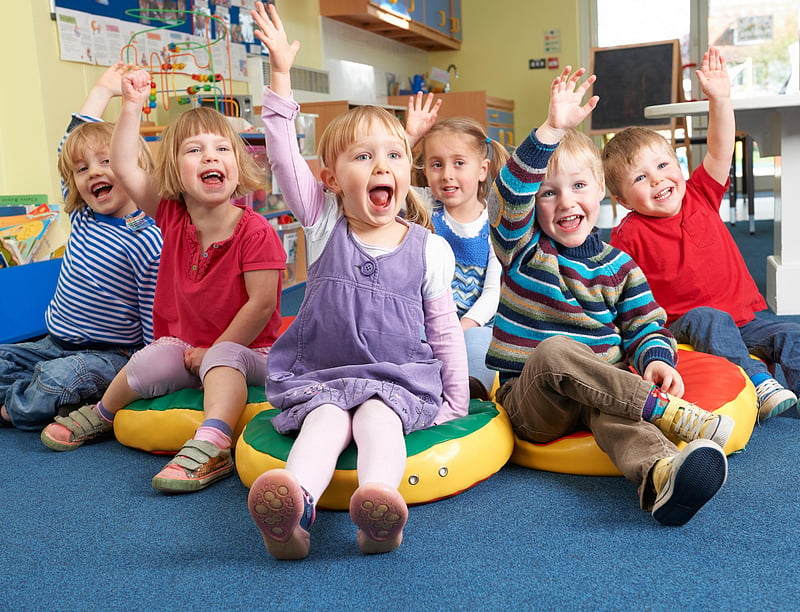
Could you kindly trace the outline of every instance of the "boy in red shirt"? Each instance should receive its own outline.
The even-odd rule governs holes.
[[[735,243],[720,217],[719,208],[728,185],[730,164],[735,145],[735,121],[725,60],[713,46],[704,55],[701,69],[696,72],[702,91],[709,100],[707,152],[701,165],[685,180],[673,148],[659,133],[645,128],[628,128],[613,136],[602,153],[607,187],[622,205],[631,211],[611,233],[611,244],[629,253],[644,271],[656,300],[667,311],[669,328],[679,342],[691,344],[697,350],[722,356],[742,367],[756,387],[760,422],[795,406],[800,388],[800,325],[760,319],[754,315],[768,306],[753,280]],[[750,354],[781,365],[790,391],[774,379],[763,362],[751,358]]]

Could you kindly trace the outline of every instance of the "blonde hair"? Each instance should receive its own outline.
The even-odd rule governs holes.
[[[70,213],[83,207],[87,206],[77,188],[74,174],[78,162],[84,159],[89,150],[110,152],[110,147],[114,124],[103,122],[88,122],[78,126],[71,131],[64,142],[58,160],[58,169],[67,190],[64,205],[64,212]],[[138,165],[148,173],[153,171],[154,165],[153,158],[146,143],[140,137],[138,151]]]
[[[548,162],[545,177],[559,171],[561,165],[567,161],[581,168],[588,168],[599,185],[604,185],[604,175],[600,152],[589,136],[571,128],[558,145]]]
[[[156,178],[161,190],[161,197],[168,199],[181,201],[185,188],[181,180],[178,162],[181,144],[185,139],[201,134],[214,134],[230,140],[239,171],[239,182],[231,197],[236,198],[249,194],[262,186],[265,179],[264,169],[259,166],[248,152],[244,141],[224,116],[216,110],[204,107],[199,107],[184,112],[168,125],[162,136],[162,141],[156,157]]]
[[[505,164],[509,157],[508,151],[497,141],[489,138],[483,126],[475,119],[460,117],[447,119],[436,123],[428,132],[418,147],[413,174],[414,184],[421,187],[428,186],[427,178],[424,173],[425,161],[425,143],[430,136],[438,135],[445,136],[449,135],[466,138],[481,159],[489,159],[489,168],[486,178],[479,183],[477,196],[479,201],[485,204],[492,187],[493,181]]]
[[[651,129],[642,127],[629,127],[615,134],[605,146],[602,152],[602,162],[606,180],[606,184],[610,193],[615,196],[621,195],[623,175],[635,164],[639,156],[644,149],[651,149],[667,154],[677,162],[677,156],[674,150],[667,140],[659,133]]]
[[[333,168],[338,157],[362,134],[365,127],[375,124],[385,129],[389,135],[398,137],[405,143],[407,156],[411,161],[412,155],[406,136],[404,127],[396,117],[381,107],[369,105],[355,107],[333,119],[325,129],[319,139],[318,150],[321,166],[328,168]],[[413,191],[409,190],[406,201],[405,219],[432,230],[430,215],[426,205]]]

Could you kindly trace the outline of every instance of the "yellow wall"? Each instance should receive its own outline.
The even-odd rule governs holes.
[[[0,39],[0,52],[3,59],[5,88],[0,116],[0,194],[29,193],[47,193],[53,202],[60,200],[55,150],[72,111],[77,110],[91,87],[104,68],[60,60],[57,29],[49,14],[48,2],[38,0],[34,2],[7,2],[2,15],[9,25]],[[577,0],[552,3],[539,0],[462,0],[463,43],[460,52],[430,53],[430,65],[443,68],[452,63],[458,67],[461,78],[452,83],[454,91],[485,90],[492,96],[512,99],[516,102],[515,121],[518,141],[545,118],[549,87],[556,70],[528,70],[528,59],[544,57],[544,32],[549,29],[560,29],[562,50],[558,56],[562,64],[577,65],[579,54]],[[321,32],[318,0],[279,0],[278,4],[288,32],[303,43],[297,64],[314,68],[323,68]],[[110,120],[117,118],[119,103],[114,100],[105,117]],[[245,91],[242,83],[237,83],[234,92]]]
[[[546,69],[528,70],[528,60],[546,57],[544,49],[545,30],[558,29],[561,33],[561,53],[556,54],[562,67],[567,64],[579,67],[580,45],[578,38],[578,0],[549,1],[537,0],[462,0],[463,41],[460,51],[431,53],[431,64],[443,69],[452,63],[458,67],[460,75],[458,80],[451,79],[451,88],[455,91],[485,90],[490,96],[511,99],[515,101],[515,128],[517,144],[546,118],[550,84],[559,71]]]
[[[3,19],[9,24],[0,40],[0,56],[3,60],[5,86],[0,117],[0,194],[46,193],[53,203],[61,200],[55,150],[73,111],[77,111],[91,87],[105,68],[73,62],[61,61],[56,23],[50,18],[48,1],[39,0],[32,2],[4,2]],[[317,0],[286,0],[279,5],[288,30],[304,43],[297,63],[311,67],[322,68],[322,49]],[[119,114],[119,101],[113,100],[105,116],[106,120],[114,120]],[[233,92],[246,92],[247,83],[234,83]]]

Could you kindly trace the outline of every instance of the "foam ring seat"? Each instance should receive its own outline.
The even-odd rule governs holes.
[[[174,454],[191,438],[204,419],[203,404],[203,391],[198,389],[184,389],[179,391],[155,398],[138,400],[118,411],[114,420],[114,433],[117,440],[125,446],[149,452]],[[232,438],[234,445],[248,422],[257,414],[271,406],[266,400],[264,386],[248,387],[247,403],[234,431]]]
[[[735,428],[724,448],[727,455],[743,450],[749,440],[757,419],[757,399],[754,386],[742,369],[722,357],[698,352],[688,345],[680,344],[678,348],[678,370],[685,384],[684,398],[712,412],[731,416],[735,421]],[[605,453],[599,447],[589,431],[580,431],[545,444],[537,444],[516,438],[510,462],[526,467],[558,473],[604,476],[621,476],[620,472]],[[680,449],[686,444],[673,439]]]
[[[203,391],[198,389],[185,389],[155,398],[138,400],[119,411],[114,420],[114,433],[119,442],[129,447],[155,453],[173,454],[180,450],[185,442],[190,439],[203,420]],[[232,437],[233,444],[235,445],[245,426],[256,414],[269,407],[263,386],[249,387],[246,407],[237,424]],[[284,332],[296,316],[283,316],[279,334]]]
[[[506,412],[495,403],[471,400],[468,415],[430,428],[413,432],[406,436],[407,466],[399,490],[408,504],[420,504],[455,495],[490,477],[507,463],[513,448],[513,434]],[[258,414],[248,423],[236,448],[235,459],[238,473],[243,484],[249,488],[258,476],[267,470],[284,467],[294,436],[278,434],[270,420],[280,412],[276,409],[269,409]],[[356,467],[357,451],[352,442],[339,457],[331,483],[319,501],[319,507],[336,510],[348,509],[350,497],[358,486]]]

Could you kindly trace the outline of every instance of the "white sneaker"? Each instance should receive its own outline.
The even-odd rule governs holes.
[[[674,435],[681,441],[689,442],[700,439],[706,439],[724,447],[735,427],[735,422],[732,417],[709,412],[693,404],[669,395],[669,403],[663,415],[656,424],[663,431],[669,435]]]
[[[794,393],[781,385],[778,381],[773,378],[769,378],[757,386],[756,390],[758,401],[758,421],[762,422],[769,418],[780,414],[797,404],[798,399]]]

